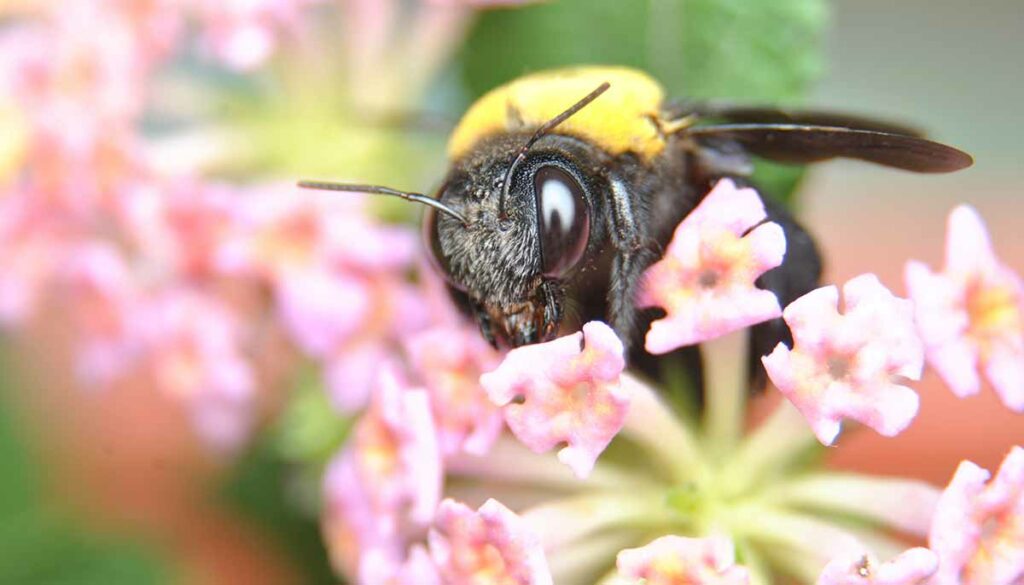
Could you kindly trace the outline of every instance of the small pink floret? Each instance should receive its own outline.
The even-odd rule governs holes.
[[[845,313],[838,313],[839,293],[834,285],[817,289],[786,306],[784,317],[795,338],[792,350],[781,343],[762,361],[771,380],[805,417],[821,442],[830,446],[839,433],[842,418],[850,418],[859,421],[886,436],[893,436],[905,429],[916,415],[919,403],[918,395],[904,384],[904,380],[919,380],[923,366],[923,349],[914,329],[911,302],[893,296],[874,275],[866,274],[850,280],[844,285]]]
[[[428,536],[430,552],[445,584],[453,585],[513,584],[518,585],[551,585],[553,581],[539,536],[530,530],[522,519],[496,500],[490,499],[475,512],[465,505],[447,498],[439,506],[434,525]]]
[[[639,307],[663,307],[667,316],[654,322],[646,337],[646,349],[653,354],[666,353],[680,347],[699,343],[780,316],[781,309],[774,293],[756,287],[753,282],[767,271],[781,264],[787,248],[782,228],[776,223],[763,223],[767,216],[757,191],[749,188],[738,188],[730,179],[720,181],[691,214],[679,224],[663,258],[648,269],[638,299]]]
[[[859,554],[838,557],[827,564],[817,581],[817,585],[925,585],[938,568],[938,556],[928,548],[916,547],[903,552],[888,562],[880,563],[873,555]]]
[[[744,567],[734,564],[733,544],[727,537],[691,538],[669,535],[657,539],[643,547],[621,551],[617,557],[617,569],[624,578],[638,580],[646,585],[745,585],[750,582],[748,570]]]
[[[585,477],[590,473],[597,458],[624,425],[630,399],[620,386],[620,375],[625,365],[622,344],[610,327],[601,322],[594,321],[586,324],[581,332],[546,343],[522,347],[510,351],[497,369],[480,377],[480,382],[493,403],[502,407],[505,419],[513,434],[530,449],[538,453],[547,451],[562,443],[568,444],[558,454],[559,459],[570,467],[578,477]]]
[[[371,488],[372,496],[388,502],[391,506],[408,505],[410,518],[424,524],[430,521],[439,500],[443,474],[435,427],[429,409],[429,398],[423,389],[405,386],[392,367],[383,367],[377,377],[378,385],[370,408],[353,431],[352,443],[361,477]]]
[[[939,555],[940,565],[932,585],[961,585],[1016,584],[1024,581],[1024,449],[1016,445],[1003,461],[995,478],[986,485],[990,476],[989,472],[968,461],[961,463],[949,485],[940,497],[929,536],[929,547]]]
[[[437,425],[442,452],[447,456],[461,452],[482,455],[488,451],[503,429],[502,413],[489,399],[479,381],[481,373],[493,369],[499,361],[499,354],[485,342],[477,331],[465,326],[441,326],[410,336],[406,345],[411,364],[429,392],[432,412]]]
[[[956,395],[962,397],[978,393],[980,385],[979,369],[988,379],[1006,406],[1018,412],[1024,411],[1024,280],[995,256],[983,222],[975,210],[968,206],[959,206],[949,214],[945,266],[943,272],[933,272],[921,262],[909,261],[905,274],[909,295],[915,303],[915,315],[920,334],[926,346],[928,360]]]

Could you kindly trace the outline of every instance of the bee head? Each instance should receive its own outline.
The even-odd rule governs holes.
[[[565,279],[578,268],[592,247],[592,233],[601,232],[601,222],[595,222],[594,194],[603,190],[602,151],[580,139],[550,134],[535,141],[527,154],[520,156],[525,135],[509,133],[486,139],[453,166],[435,199],[447,207],[458,209],[465,222],[450,215],[429,210],[424,223],[425,233],[435,264],[451,285],[463,291],[488,321],[480,324],[515,346],[547,340],[555,336],[561,321]]]
[[[513,347],[551,339],[557,334],[562,317],[563,279],[578,266],[593,242],[592,231],[602,223],[593,221],[595,199],[591,194],[600,190],[603,151],[580,139],[550,133],[556,127],[610,88],[607,82],[532,132],[503,132],[485,139],[455,163],[442,187],[434,198],[379,186],[300,181],[302,187],[392,195],[429,206],[424,225],[433,260],[450,285],[469,296],[484,335],[493,342],[499,335]]]

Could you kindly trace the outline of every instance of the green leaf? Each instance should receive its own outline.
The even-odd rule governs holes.
[[[514,10],[498,10],[482,14],[460,54],[464,79],[473,98],[496,86],[533,70],[583,64],[615,64],[645,69],[660,79],[675,98],[729,98],[770,102],[798,100],[822,70],[822,33],[828,13],[826,0],[557,0]]]
[[[329,458],[336,453],[347,437],[353,422],[352,418],[341,416],[330,402],[327,391],[324,387],[321,373],[310,368],[302,373],[279,421],[275,426],[275,438],[277,451],[286,461],[308,464],[318,467],[325,465]]]
[[[662,82],[673,99],[724,99],[749,103],[772,104],[798,102],[823,70],[822,36],[828,21],[828,0],[557,0],[514,10],[497,10],[482,14],[460,55],[464,82],[472,99],[494,87],[531,71],[582,64],[624,65],[646,70]],[[785,200],[800,179],[802,169],[760,164],[753,180],[767,191]]]

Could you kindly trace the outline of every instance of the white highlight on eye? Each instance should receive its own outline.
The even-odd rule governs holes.
[[[568,185],[559,180],[550,179],[543,182],[541,195],[542,207],[542,216],[545,220],[546,227],[554,227],[554,216],[557,215],[561,217],[560,228],[562,232],[568,231],[574,223],[575,204],[574,197]]]

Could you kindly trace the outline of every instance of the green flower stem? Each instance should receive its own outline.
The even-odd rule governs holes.
[[[625,585],[633,582],[624,582],[616,578],[617,573],[614,569],[617,554],[622,550],[647,544],[650,539],[645,539],[642,533],[626,530],[618,530],[595,535],[558,550],[555,554],[548,554],[548,561],[555,584],[599,583],[613,583],[617,585]],[[606,573],[595,581],[595,573],[599,573],[605,567],[609,568]]]
[[[876,525],[882,525],[910,535],[925,537],[928,533],[940,493],[938,489],[922,481],[905,479],[879,478],[847,473],[817,473],[775,485],[768,489],[758,501],[775,506],[800,508],[862,519]]]
[[[769,585],[773,582],[771,577],[771,573],[763,556],[752,546],[744,540],[737,540],[735,543],[737,559],[737,563],[743,565],[748,569],[750,577],[749,585]]]
[[[510,437],[503,437],[493,445],[486,456],[476,456],[465,454],[453,457],[445,462],[446,470],[449,476],[467,478],[496,483],[500,482],[520,486],[535,486],[553,490],[577,491],[581,489],[594,490],[652,489],[655,485],[652,481],[633,473],[627,473],[609,465],[596,465],[591,474],[584,480],[577,478],[568,467],[551,454],[535,454]]]
[[[520,516],[541,534],[546,550],[559,550],[597,534],[609,531],[619,531],[625,528],[649,529],[653,527],[666,527],[669,516],[663,498],[657,491],[646,494],[641,492],[625,491],[615,493],[609,492],[566,497],[548,501],[523,511]]]
[[[725,455],[733,449],[742,435],[747,394],[749,390],[748,371],[746,362],[749,332],[744,328],[704,343],[700,347],[704,369],[705,391],[705,408],[703,426],[712,454],[719,456]]]
[[[652,389],[629,374],[622,374],[622,387],[629,392],[631,399],[629,410],[624,426],[620,434],[638,444],[647,450],[663,465],[669,470],[673,479],[680,481],[701,481],[707,477],[707,467],[700,453],[698,441],[691,430],[677,417],[675,413]]]
[[[813,583],[826,563],[834,557],[864,548],[860,540],[843,526],[804,514],[758,505],[745,505],[728,510],[723,519],[735,539],[748,541],[751,546],[796,576],[802,582]]]
[[[746,492],[766,475],[778,472],[793,463],[817,444],[817,440],[801,415],[788,401],[782,400],[776,407],[773,413],[752,433],[746,439],[721,471],[722,486],[732,495],[738,495]]]

